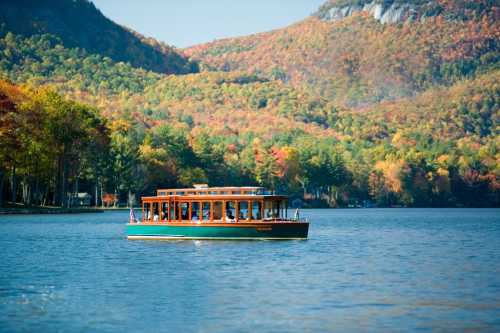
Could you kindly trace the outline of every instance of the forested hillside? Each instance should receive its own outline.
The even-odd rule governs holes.
[[[140,67],[160,73],[174,73],[178,74],[196,72],[198,69],[196,64],[189,61],[175,49],[151,38],[147,38],[127,28],[117,24],[107,18],[88,0],[17,0],[15,1],[0,1],[0,35],[4,35],[9,32],[27,37],[46,34],[57,36],[66,48],[78,48],[86,50],[88,54],[97,54],[111,59],[116,62],[126,62],[135,67]]]
[[[361,11],[338,19],[312,17],[282,30],[198,46],[186,51],[202,62],[202,72],[184,75],[166,75],[80,47],[69,46],[60,37],[49,34],[26,36],[4,25],[5,35],[0,38],[0,76],[9,81],[1,83],[0,130],[0,173],[4,196],[28,203],[64,203],[63,197],[80,190],[90,192],[100,204],[104,193],[111,193],[124,202],[136,195],[151,194],[157,187],[190,186],[195,182],[207,182],[211,185],[262,185],[301,199],[307,204],[337,206],[376,204],[380,206],[500,206],[500,98],[498,48],[498,11],[491,2],[483,1],[484,11],[461,10],[462,16],[441,14],[427,15],[425,19],[384,24]],[[61,142],[62,138],[43,134],[62,127],[56,114],[66,115],[81,123],[75,133],[100,133],[95,138],[82,135],[74,146],[77,151],[65,151]]]
[[[105,120],[100,117],[96,109],[64,98],[53,91],[46,89],[33,90],[16,86],[4,81],[0,81],[0,202],[1,202],[8,171],[10,178],[10,198],[12,202],[21,201],[27,205],[34,204],[45,205],[49,204],[60,205],[67,205],[70,181],[73,188],[77,193],[79,180],[97,180],[105,165],[109,143],[109,133]]]
[[[405,21],[393,24],[383,24],[366,11],[348,11],[352,14],[336,20],[321,19],[315,16],[283,29],[245,37],[226,39],[192,47],[185,52],[204,63],[207,68],[227,71],[240,70],[260,73],[268,77],[311,89],[322,96],[345,106],[361,106],[380,101],[412,96],[437,85],[449,85],[465,78],[469,78],[497,67],[499,59],[500,13],[498,5],[490,1],[473,1],[482,11],[465,10],[466,0],[462,6],[453,1],[433,1],[440,9],[435,11],[436,15],[426,17],[422,20]],[[346,5],[347,1],[332,1],[323,11],[333,5]],[[401,1],[410,4],[415,2]]]

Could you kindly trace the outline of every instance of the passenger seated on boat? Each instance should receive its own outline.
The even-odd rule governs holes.
[[[243,202],[244,203],[240,203],[239,210],[239,220],[249,220],[248,206],[247,203]]]
[[[198,212],[194,211],[192,213],[192,220],[199,220],[198,217],[197,213]]]
[[[235,222],[235,217],[233,216],[231,211],[229,209],[226,213],[226,221],[229,222]]]
[[[156,222],[160,221],[159,220],[159,215],[155,213],[153,217],[153,221]]]

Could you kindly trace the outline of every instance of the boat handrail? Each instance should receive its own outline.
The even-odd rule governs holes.
[[[153,224],[157,224],[180,223],[191,223],[193,222],[202,224],[205,223],[221,222],[226,223],[255,223],[278,222],[286,222],[305,223],[309,223],[309,220],[306,218],[301,218],[297,219],[291,218],[271,218],[273,219],[251,220],[212,220],[214,221],[208,220],[189,220],[191,221],[185,220],[175,220],[171,221],[165,220],[160,220],[148,219],[144,220],[140,219],[135,219],[134,222],[129,222],[132,224],[136,223]]]

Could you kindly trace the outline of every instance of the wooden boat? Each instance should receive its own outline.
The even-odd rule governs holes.
[[[187,189],[172,189],[158,190],[156,197],[142,197],[142,220],[136,220],[133,216],[127,226],[128,239],[164,240],[181,239],[243,240],[260,239],[307,239],[309,225],[308,221],[300,220],[297,215],[292,219],[288,219],[287,197],[273,194],[261,187],[220,187],[197,186]]]

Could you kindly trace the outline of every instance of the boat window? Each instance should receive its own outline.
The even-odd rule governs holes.
[[[280,208],[280,201],[273,201],[272,217],[275,218],[279,218]]]
[[[191,220],[195,220],[196,221],[200,220],[200,203],[198,202],[194,202],[193,201],[192,206]]]
[[[226,205],[225,209],[226,215],[226,220],[229,221],[233,222],[236,218],[236,202],[234,201],[226,201]]]
[[[158,222],[159,220],[159,204],[158,202],[154,202],[152,205],[153,218],[153,222]]]
[[[223,203],[220,201],[215,201],[217,202],[213,202],[213,220],[221,220],[222,218],[222,213]]]
[[[148,221],[150,220],[151,216],[151,208],[150,203],[144,203],[143,208],[143,220]]]
[[[264,204],[264,219],[272,219],[273,217],[273,201],[265,201]]]
[[[168,216],[169,204],[168,202],[162,202],[161,207],[161,221],[165,221],[168,220]]]
[[[181,202],[180,205],[180,215],[182,220],[189,221],[189,203],[185,202]]]
[[[209,221],[210,219],[210,202],[203,202],[202,205],[202,220],[205,221]]]
[[[262,209],[262,203],[259,201],[252,201],[252,207],[251,214],[252,214],[251,218],[254,220],[261,220],[262,218],[262,213],[261,215]]]
[[[249,220],[249,203],[246,201],[243,201],[239,202],[239,220]]]
[[[178,208],[178,204],[176,201],[175,206],[171,204],[170,211],[170,221],[174,221],[177,220],[177,213],[179,209]]]
[[[286,219],[287,217],[287,202],[286,200],[282,200],[280,206],[281,211],[280,216],[281,218]]]

